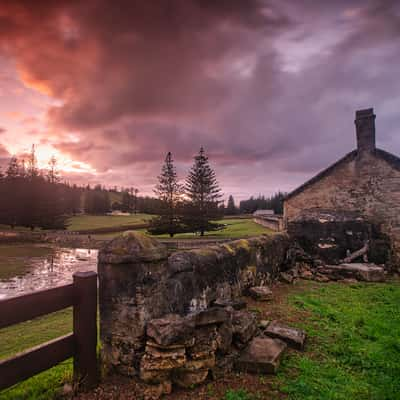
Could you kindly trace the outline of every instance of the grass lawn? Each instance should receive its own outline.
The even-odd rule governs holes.
[[[278,376],[258,376],[243,374],[229,374],[221,381],[215,381],[189,391],[192,397],[197,399],[238,400],[284,399],[295,400],[400,400],[400,282],[377,284],[342,284],[334,283],[322,284],[302,281],[293,286],[281,285],[274,289],[274,299],[272,303],[256,303],[249,299],[249,309],[253,309],[263,318],[277,318],[290,324],[304,328],[308,334],[308,342],[304,352],[289,351],[284,358]],[[0,330],[0,359],[9,356],[23,349],[64,334],[71,330],[71,312],[69,309],[49,316]],[[72,370],[71,361],[67,362],[0,393],[0,400],[23,399],[53,399],[66,379],[70,379]],[[173,400],[186,398],[186,392],[181,392],[183,397],[173,394]]]
[[[203,237],[190,233],[177,234],[170,240],[189,239],[211,239],[215,238],[220,239],[228,239],[230,238],[234,239],[255,236],[263,234],[273,234],[273,231],[260,225],[255,223],[252,219],[236,218],[224,219],[216,222],[227,225],[224,229],[218,231],[206,232]],[[114,232],[116,233],[98,234],[94,237],[103,238],[112,238],[119,235],[122,232]],[[154,235],[153,237],[166,239],[170,238],[168,234],[161,235]],[[142,232],[147,233],[147,229],[137,229]]]
[[[19,352],[66,334],[72,331],[72,309],[70,308],[49,315],[6,328],[0,330],[0,359],[7,358]],[[0,392],[0,400],[44,400],[56,398],[65,380],[71,380],[72,374],[72,358],[58,365],[10,388]]]
[[[121,226],[121,230],[123,230],[123,226],[137,224],[141,224],[147,221],[153,217],[148,214],[133,214],[128,216],[112,216],[104,215],[100,216],[88,215],[79,215],[71,217],[69,220],[70,225],[68,226],[68,230],[76,231],[83,230],[102,228],[113,227],[117,227]]]
[[[390,284],[361,284],[343,285],[339,284],[319,285],[316,289],[303,291],[301,294],[290,296],[289,299],[295,310],[308,312],[309,316],[306,321],[299,323],[310,335],[310,343],[305,353],[290,354],[285,360],[278,378],[281,391],[287,394],[289,399],[298,400],[314,399],[335,400],[391,400],[400,399],[400,283]]]

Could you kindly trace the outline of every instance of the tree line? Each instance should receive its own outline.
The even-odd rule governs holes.
[[[0,172],[0,223],[13,227],[18,226],[33,228],[52,229],[65,229],[68,216],[80,212],[81,189],[76,186],[62,183],[58,172],[55,157],[51,158],[48,169],[44,171],[38,170],[34,145],[26,162],[14,156],[12,157],[4,174]]]

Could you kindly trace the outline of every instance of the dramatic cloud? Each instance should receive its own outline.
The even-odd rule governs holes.
[[[399,123],[400,83],[397,72],[400,59],[400,7],[397,1],[337,1],[333,2],[248,0],[100,1],[35,1],[2,1],[0,16],[0,47],[3,57],[15,63],[15,69],[24,86],[42,94],[45,100],[32,99],[32,105],[43,104],[45,115],[33,115],[14,106],[14,112],[23,112],[19,126],[24,137],[50,145],[74,160],[91,166],[98,172],[81,174],[80,180],[102,181],[110,185],[137,185],[145,192],[150,192],[165,152],[172,150],[182,176],[200,146],[205,146],[216,169],[224,191],[242,197],[250,194],[269,193],[279,189],[289,190],[354,147],[355,139],[353,122],[355,109],[374,106],[377,114],[378,144],[390,151],[400,152],[400,139],[395,133]]]

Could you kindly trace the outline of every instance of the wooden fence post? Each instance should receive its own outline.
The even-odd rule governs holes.
[[[98,377],[97,366],[97,273],[92,271],[88,272],[78,272],[73,274],[73,280],[75,295],[75,301],[73,309],[73,329],[75,340],[74,373],[74,380],[81,383],[83,387],[87,389],[96,385]]]

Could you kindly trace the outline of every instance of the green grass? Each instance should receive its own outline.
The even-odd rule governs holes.
[[[143,223],[149,220],[152,216],[148,214],[133,214],[128,216],[112,216],[104,215],[100,216],[86,215],[80,215],[74,216],[69,219],[69,223],[68,230],[76,231],[83,230],[95,229],[100,228],[117,227],[121,226],[122,231],[124,226]]]
[[[274,232],[256,223],[250,219],[243,219],[234,218],[230,219],[224,219],[216,222],[227,225],[224,229],[218,231],[206,232],[203,237],[190,233],[175,234],[172,240],[187,239],[227,239],[231,238],[234,239],[255,236],[263,234],[273,234]],[[120,232],[112,232],[114,233],[99,234],[94,236],[100,238],[112,238],[122,233]],[[153,235],[157,238],[169,239],[169,234],[164,234],[162,235]],[[138,229],[142,232],[147,233],[147,229]]]
[[[284,360],[279,376],[280,388],[292,400],[309,400],[313,399],[336,400],[393,400],[400,399],[400,284],[366,284],[344,285],[337,284],[323,285],[316,290],[311,290],[291,298],[292,304],[299,310],[311,311],[311,319],[300,324],[310,335],[310,343],[305,354],[298,353],[292,354]]]
[[[0,359],[7,358],[19,352],[66,334],[72,331],[72,309],[67,309],[55,313],[0,330]],[[16,385],[10,388],[0,392],[0,400],[45,400],[54,398],[59,392],[64,382],[71,379],[72,373],[72,359],[70,359],[50,369]]]

